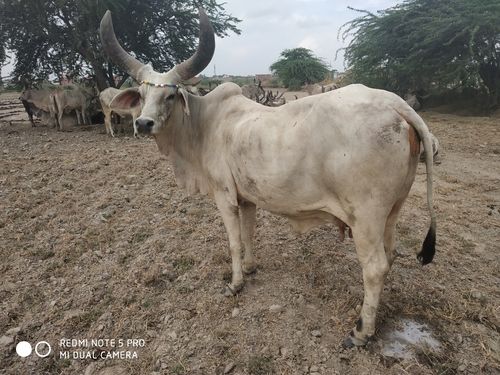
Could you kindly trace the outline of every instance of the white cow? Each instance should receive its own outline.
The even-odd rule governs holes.
[[[77,118],[77,122],[79,125],[84,124],[90,124],[90,119],[88,115],[88,110],[92,94],[84,88],[73,85],[65,85],[59,87],[52,92],[51,102],[55,103],[55,108],[57,112],[59,127],[60,131],[64,129],[63,118],[65,113],[69,113],[75,111]]]
[[[375,319],[384,280],[395,258],[395,229],[399,213],[415,178],[421,139],[425,148],[427,176],[427,198],[431,219],[431,225],[418,258],[423,264],[431,262],[435,251],[436,219],[432,203],[432,149],[429,130],[421,118],[400,97],[387,91],[370,89],[362,85],[353,85],[319,95],[296,100],[279,107],[265,107],[243,96],[240,86],[230,83],[222,84],[204,97],[191,96],[180,84],[204,69],[212,58],[215,46],[213,30],[204,12],[200,9],[200,41],[196,54],[166,73],[157,73],[124,51],[115,37],[109,10],[104,16],[100,28],[101,39],[106,52],[114,62],[142,84],[138,87],[126,90],[113,99],[111,106],[129,109],[142,103],[141,114],[136,121],[139,131],[153,135],[161,152],[169,157],[173,164],[177,182],[191,193],[202,192],[214,198],[227,230],[232,258],[232,281],[227,287],[227,293],[237,293],[243,286],[243,273],[253,272],[256,266],[252,252],[252,242],[257,206],[288,218],[296,230],[303,232],[319,224],[341,221],[351,228],[362,269],[365,294],[360,318],[344,345],[363,345],[375,331]]]
[[[135,125],[135,119],[139,116],[140,112],[140,106],[133,106],[129,109],[125,108],[114,108],[110,106],[110,104],[114,97],[122,92],[122,90],[114,88],[107,88],[100,93],[99,98],[101,105],[105,118],[105,123],[106,133],[114,137],[114,132],[112,124],[112,116],[114,112],[117,116],[126,117],[132,117],[132,123],[134,127],[134,136],[137,136],[137,131]]]

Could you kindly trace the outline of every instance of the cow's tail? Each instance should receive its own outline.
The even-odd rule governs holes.
[[[417,259],[424,265],[431,263],[435,254],[436,234],[436,217],[433,205],[433,153],[432,142],[429,130],[422,118],[411,108],[407,105],[397,108],[397,111],[415,130],[418,134],[423,144],[424,150],[426,170],[427,194],[427,201],[431,219],[431,223],[426,237],[423,243],[421,251],[417,254]]]

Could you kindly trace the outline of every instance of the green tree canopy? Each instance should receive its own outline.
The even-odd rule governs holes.
[[[492,105],[499,105],[500,81],[500,0],[406,0],[401,4],[375,14],[362,10],[352,9],[362,13],[360,17],[344,25],[343,38],[354,37],[346,49],[345,57],[354,80],[371,86],[383,88],[403,94],[410,90],[422,90],[462,88],[466,87],[485,88],[490,96]]]
[[[114,75],[117,71],[102,51],[98,33],[100,21],[106,10],[111,9],[116,34],[125,49],[134,53],[141,61],[152,64],[157,71],[166,71],[190,56],[196,47],[198,34],[198,5],[201,3],[212,21],[216,34],[225,37],[229,31],[240,32],[236,25],[240,20],[226,13],[222,5],[215,0],[167,0],[47,0],[43,1],[31,0],[0,0],[0,7],[3,11],[0,28],[5,31],[5,47],[15,53],[16,61],[13,78],[29,80],[46,79],[51,73],[60,76],[64,74],[75,75],[89,74],[94,76],[99,88],[103,89],[109,85],[114,86]]]
[[[304,48],[297,48],[293,49],[287,49],[282,52],[280,59],[272,64],[270,68],[273,73],[276,74],[283,83],[285,87],[292,89],[299,89],[305,84],[315,83],[324,80],[329,71],[325,63],[313,54],[311,50]]]

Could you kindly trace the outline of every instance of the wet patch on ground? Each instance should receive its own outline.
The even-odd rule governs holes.
[[[380,352],[383,356],[401,359],[408,359],[416,357],[418,352],[425,351],[439,352],[441,349],[441,344],[435,337],[431,329],[427,324],[406,318],[396,321],[392,321],[383,328],[384,332],[379,339],[378,342]]]

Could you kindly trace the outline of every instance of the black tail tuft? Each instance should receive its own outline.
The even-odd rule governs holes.
[[[424,265],[431,263],[435,254],[436,234],[436,230],[434,225],[431,225],[423,244],[421,252],[417,255],[417,259]]]

